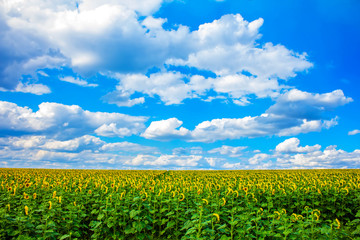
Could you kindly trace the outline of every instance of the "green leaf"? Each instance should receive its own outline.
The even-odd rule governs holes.
[[[224,224],[222,225],[216,229],[220,230],[226,228],[227,226],[228,225]]]
[[[98,215],[97,220],[100,220],[104,218],[106,216],[102,213]]]
[[[59,240],[62,240],[66,238],[67,238],[72,236],[68,234],[64,234],[66,235],[61,236]]]
[[[171,228],[176,225],[176,222],[175,221],[171,221],[167,223],[167,228]]]
[[[45,225],[39,225],[35,227],[37,228],[35,229],[45,229]]]
[[[360,219],[360,210],[359,210],[356,215],[355,217],[359,217]]]
[[[186,221],[184,225],[181,229],[181,230],[188,229],[193,226],[192,222],[188,220],[189,221]]]
[[[194,228],[190,228],[186,233],[185,235],[188,235],[196,232],[196,229]]]
[[[133,209],[133,210],[130,211],[130,217],[131,219],[135,217],[138,213],[138,211],[137,211]]]
[[[174,214],[174,211],[172,211],[168,213],[164,216],[169,216]]]

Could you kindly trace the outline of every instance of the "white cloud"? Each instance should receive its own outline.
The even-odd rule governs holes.
[[[341,149],[337,150],[335,146],[329,146],[323,151],[315,151],[303,154],[299,153],[294,155],[287,155],[277,157],[275,164],[280,168],[345,168],[360,168],[360,150],[355,150],[352,152],[347,152]]]
[[[118,90],[111,92],[102,97],[102,99],[106,102],[111,104],[115,104],[120,107],[126,106],[124,107],[129,107],[133,106],[137,104],[141,104],[145,102],[145,98],[143,97],[135,98],[131,99],[131,93],[126,91],[121,90]]]
[[[300,141],[298,138],[292,138],[285,140],[286,141],[280,143],[276,146],[276,150],[277,152],[286,153],[304,153],[318,151],[321,149],[321,146],[317,144],[313,146],[309,146],[307,145],[304,147],[299,147]]]
[[[212,71],[218,75],[214,78],[197,75],[186,75],[164,69],[160,72],[151,74],[147,76],[143,74],[117,74],[113,75],[119,80],[118,90],[134,93],[140,92],[152,97],[156,95],[167,105],[181,103],[184,99],[202,97],[206,95],[208,90],[213,90],[218,94],[225,94],[234,99],[234,103],[242,106],[250,103],[245,96],[253,94],[260,98],[269,97],[276,97],[284,86],[279,85],[278,81],[279,77],[285,79],[296,76],[296,72],[303,71],[313,66],[306,59],[306,54],[296,54],[280,45],[274,46],[270,43],[265,44],[263,48],[258,46],[254,41],[261,36],[257,33],[264,20],[259,19],[249,23],[238,14],[236,15],[226,15],[217,20],[199,26],[199,30],[187,33],[187,40],[190,44],[182,43],[182,45],[191,46],[188,51],[184,51],[182,46],[177,47],[187,54],[188,61],[185,61],[186,55],[178,58],[168,58],[165,64],[174,65],[184,65]],[[151,25],[159,29],[163,21],[151,18]]]
[[[306,60],[306,54],[297,54],[287,49],[281,45],[274,45],[270,43],[265,44],[262,48],[237,43],[229,46],[224,46],[220,45],[203,50],[190,54],[187,60],[168,60],[167,63],[177,65],[184,65],[212,71],[219,75],[231,75],[240,72],[245,71],[262,79],[276,78],[285,79],[296,76],[296,72],[300,72],[310,68],[312,64]]]
[[[206,157],[204,158],[209,165],[211,167],[215,167],[218,161],[219,161],[218,158],[210,157]]]
[[[160,140],[165,140],[182,139],[191,142],[214,142],[219,140],[232,139],[237,139],[246,137],[250,138],[276,135],[283,136],[288,136],[315,131],[320,131],[321,129],[329,127],[328,121],[324,120],[312,121],[308,122],[305,120],[291,119],[274,115],[264,114],[263,115],[254,117],[214,119],[210,121],[205,121],[200,123],[191,131],[185,128],[181,127],[182,121],[175,118],[159,121],[153,121],[141,136],[149,139]]]
[[[245,166],[245,164],[240,162],[234,163],[225,162],[221,167],[225,169],[238,169]]]
[[[30,93],[38,95],[41,95],[51,93],[51,90],[46,86],[42,84],[24,84],[20,82],[15,89],[16,92]]]
[[[251,103],[247,100],[249,99],[245,97],[242,97],[238,99],[233,99],[233,101],[236,105],[243,106],[249,105]]]
[[[118,113],[96,112],[87,111],[76,105],[66,105],[55,103],[44,102],[39,105],[39,110],[35,112],[31,109],[27,107],[21,107],[12,102],[0,101],[0,129],[5,130],[15,131],[36,132],[63,138],[70,138],[87,134],[95,133],[106,136],[116,136],[120,137],[129,136],[133,134],[137,134],[144,129],[144,122],[148,119],[145,117],[137,117]]]
[[[352,98],[344,96],[343,90],[336,90],[328,93],[320,94],[315,94],[302,91],[296,89],[292,89],[279,97],[274,105],[271,106],[266,112],[281,115],[285,115],[289,117],[298,118],[305,118],[311,120],[320,118],[322,113],[326,111],[329,111],[339,106],[341,106],[353,101]]]
[[[182,127],[181,128],[182,122],[175,118],[170,118],[170,119],[151,122],[150,126],[140,135],[142,136],[149,139],[164,140],[170,140],[174,138],[181,138],[185,139],[188,138],[190,131]],[[180,129],[176,128],[180,127]]]
[[[0,87],[0,91],[9,91],[14,92],[31,93],[37,95],[49,94],[52,91],[46,85],[40,84],[32,84],[19,82],[17,86],[12,90],[10,90]]]
[[[349,130],[348,135],[355,135],[360,133],[360,130],[356,129],[354,130],[350,131]]]
[[[74,151],[81,149],[81,150],[88,149],[95,149],[99,147],[100,146],[104,145],[104,142],[98,138],[93,136],[88,135],[84,135],[84,136],[65,141],[59,141],[51,139],[46,142],[43,146],[40,146],[44,149],[53,150]]]
[[[172,45],[184,42],[188,28],[180,26],[177,30],[166,31],[162,28],[160,29],[145,17],[144,26],[138,16],[151,14],[159,8],[162,2],[161,0],[133,1],[109,1],[105,3],[90,1],[82,1],[76,6],[73,2],[61,4],[54,3],[50,4],[40,0],[33,1],[18,1],[6,4],[4,8],[4,21],[8,28],[10,33],[14,32],[21,36],[29,36],[16,46],[16,50],[22,49],[22,42],[30,43],[30,36],[34,43],[28,51],[35,50],[23,58],[28,62],[40,57],[44,58],[50,56],[48,53],[49,49],[59,49],[62,55],[62,61],[53,66],[65,63],[74,67],[81,73],[93,73],[101,71],[144,71],[151,66],[162,64],[168,55],[175,51]],[[36,68],[44,68],[48,66],[44,61]],[[34,54],[36,47],[44,55]],[[20,66],[24,62],[17,62]],[[142,57],[144,53],[147,57]],[[10,53],[14,55],[15,51]]]
[[[224,145],[220,146],[222,147],[212,149],[207,152],[209,153],[213,153],[211,154],[218,153],[222,155],[227,155],[231,157],[237,157],[242,155],[243,154],[243,150],[247,148],[246,146],[241,146],[235,147]]]
[[[172,151],[173,155],[185,155],[189,154],[194,155],[199,155],[204,153],[202,148],[200,147],[190,147],[186,148],[180,147],[178,148],[174,148]]]
[[[328,129],[338,124],[337,117],[334,118],[330,120],[313,120],[309,121],[303,118],[302,123],[301,123],[296,126],[288,128],[282,129],[280,131],[277,135],[280,136],[288,136],[297,135],[301,133],[315,132],[319,132],[323,129]]]
[[[281,88],[276,79],[262,79],[254,77],[250,77],[240,74],[221,76],[214,78],[208,78],[198,75],[185,75],[178,72],[159,72],[147,76],[143,74],[115,74],[114,76],[120,81],[116,91],[107,95],[109,103],[116,103],[116,98],[119,97],[128,99],[131,94],[138,92],[145,94],[151,97],[158,96],[166,105],[179,104],[185,99],[197,98],[206,96],[207,92],[212,90],[219,94],[225,94],[234,99],[233,102],[238,105],[244,106],[250,103],[245,96],[253,94],[260,98],[277,96],[278,92]]]
[[[255,165],[259,165],[261,163],[265,160],[269,158],[269,155],[268,154],[260,153],[259,154],[255,154],[254,156],[249,159],[249,164]]]
[[[20,137],[14,137],[4,138],[0,138],[0,145],[3,146],[9,146],[16,149],[22,149],[35,148],[45,144],[46,141],[46,137],[44,136],[24,136]]]
[[[7,90],[15,90],[17,87],[23,89],[21,86],[22,75],[30,73],[36,82],[36,71],[39,69],[60,67],[65,65],[68,61],[63,55],[50,46],[46,38],[27,28],[18,28],[19,24],[19,17],[22,17],[22,13],[10,6],[17,1],[8,1],[4,4],[3,0],[0,4],[0,33],[0,46],[1,58],[2,60],[0,64],[0,87]],[[33,82],[26,85],[32,86]],[[35,87],[39,88],[40,86]]]
[[[178,72],[166,72],[164,73],[156,73],[152,74],[148,77],[142,74],[131,74],[123,75],[117,74],[116,77],[120,79],[120,83],[117,87],[117,89],[123,92],[128,92],[131,94],[135,92],[141,92],[150,96],[158,95],[163,102],[168,105],[171,104],[179,104],[182,100],[191,96],[191,87],[181,79],[186,77]]]
[[[72,76],[65,76],[67,77],[62,77],[58,79],[65,82],[67,82],[72,83],[80,86],[87,87],[96,87],[99,85],[97,84],[89,83],[85,80],[79,78],[75,78]]]
[[[99,138],[91,135],[86,135],[68,140],[62,141],[57,140],[50,138],[46,136],[35,135],[31,136],[26,135],[19,137],[0,137],[0,147],[11,149],[17,151],[23,149],[33,149],[49,151],[62,151],[81,152],[85,150],[92,150],[93,152],[97,152],[101,151],[102,153],[111,152],[117,152],[128,153],[139,152],[157,154],[158,152],[157,148],[138,144],[125,141],[121,142],[117,142],[107,143]]]
[[[225,162],[219,167],[226,169],[315,169],[322,168],[329,169],[334,168],[338,169],[343,168],[360,168],[360,150],[357,149],[351,152],[348,152],[340,149],[336,149],[336,146],[329,146],[322,151],[320,149],[320,145],[317,144],[313,146],[299,147],[297,141],[292,140],[291,144],[289,140],[286,144],[282,145],[280,151],[278,151],[280,147],[277,147],[273,154],[257,153],[255,155],[248,157],[248,161],[245,159],[241,159],[237,162]]]
[[[172,167],[194,167],[198,166],[198,162],[203,158],[202,156],[194,155],[181,156],[175,155],[161,155],[157,157],[152,155],[148,155],[140,154],[135,157],[125,162],[125,165],[140,166],[150,166],[171,168]]]
[[[127,152],[146,152],[154,154],[158,152],[157,148],[155,147],[144,146],[139,144],[129,142],[123,141],[125,142],[106,143],[99,149],[106,152],[109,151],[115,151],[120,152],[118,151]]]
[[[211,71],[215,73],[221,78],[216,82],[220,82],[216,88],[220,91],[228,92],[232,89],[230,86],[237,86],[235,90],[240,91],[245,85],[245,89],[242,94],[236,93],[237,97],[241,97],[245,94],[253,93],[257,94],[256,87],[251,86],[260,86],[261,90],[269,92],[279,90],[277,79],[287,79],[291,77],[295,77],[296,73],[308,69],[313,66],[306,58],[306,53],[299,54],[287,49],[281,45],[274,45],[270,42],[260,46],[255,42],[260,36],[259,29],[263,23],[263,19],[258,19],[252,22],[248,22],[242,18],[240,14],[234,15],[224,15],[219,19],[199,26],[199,30],[191,33],[196,46],[192,52],[190,52],[186,58],[171,58],[167,60],[168,64],[194,67]]]
[[[124,165],[129,165],[138,166],[144,164],[145,161],[149,161],[149,160],[151,161],[157,158],[151,155],[148,155],[140,154],[130,160],[125,161]]]
[[[7,34],[0,42],[7,49],[9,58],[0,69],[3,76],[0,87],[11,89],[15,87],[22,74],[32,74],[39,69],[68,66],[84,76],[99,72],[110,76],[117,73],[122,73],[117,91],[108,97],[107,101],[122,106],[131,106],[144,102],[144,98],[126,99],[130,93],[141,92],[152,97],[156,95],[166,104],[180,104],[184,99],[204,96],[210,88],[220,94],[226,94],[235,99],[234,103],[240,105],[248,104],[247,95],[254,94],[259,97],[275,97],[283,86],[279,86],[278,79],[287,79],[312,66],[305,53],[297,54],[281,45],[269,43],[260,46],[255,41],[261,37],[259,30],[264,20],[260,18],[251,22],[244,20],[240,14],[229,14],[211,22],[200,25],[198,30],[190,31],[187,26],[177,25],[166,31],[162,26],[167,20],[150,16],[159,9],[162,4],[162,0],[146,0],[147,7],[143,1],[108,1],[104,3],[87,0],[78,3],[68,2],[59,3],[37,0],[27,1],[19,0],[3,5],[3,24]],[[183,65],[208,70],[217,74],[216,78],[207,79],[201,76],[185,76],[188,80],[184,82],[183,75],[166,70],[163,65]],[[83,86],[95,86],[79,78],[67,77],[62,80]],[[163,69],[160,74],[142,75],[153,66]],[[16,39],[15,43],[9,42],[8,39]],[[14,76],[13,69],[20,69]],[[15,54],[25,52],[20,57]]]
[[[342,90],[337,90],[330,93],[320,94],[313,94],[297,90],[288,92],[279,97],[274,105],[269,108],[265,113],[258,116],[248,116],[241,118],[226,118],[214,119],[210,121],[204,121],[200,123],[191,131],[181,126],[183,122],[175,118],[159,121],[153,121],[142,136],[149,139],[165,140],[180,139],[196,142],[213,142],[218,140],[231,139],[238,139],[243,137],[247,137],[251,138],[276,135],[281,136],[290,136],[327,129],[337,125],[337,117],[329,120],[323,119],[321,113],[328,111],[352,101],[352,99],[344,96]],[[302,110],[297,112],[298,108]]]
[[[30,148],[16,149],[5,147],[0,149],[0,160],[6,160],[11,167],[21,167],[52,168],[54,167],[59,168],[101,168],[103,169],[108,167],[120,169],[123,165],[127,156],[116,154],[95,152],[90,150],[83,150],[79,152],[63,151],[59,149],[55,150],[49,150],[38,148]]]
[[[193,155],[186,156],[168,155],[162,155],[160,156],[154,160],[150,161],[146,161],[145,160],[144,165],[163,166],[170,166],[189,167],[194,167],[198,166],[198,161],[203,158],[201,157],[203,156]]]

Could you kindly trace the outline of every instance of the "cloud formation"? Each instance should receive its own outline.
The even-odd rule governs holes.
[[[166,105],[182,103],[183,99],[200,98],[209,99],[205,96],[211,89],[219,95],[224,94],[237,104],[242,105],[249,103],[245,96],[253,94],[260,98],[277,96],[280,90],[285,87],[279,84],[278,80],[295,77],[297,72],[301,72],[313,66],[306,58],[306,54],[297,54],[287,49],[283,46],[267,43],[263,46],[259,46],[255,41],[260,38],[259,29],[263,22],[261,18],[248,23],[240,14],[223,16],[218,20],[200,25],[198,30],[191,32],[187,32],[182,46],[177,46],[185,55],[179,57],[168,55],[165,66],[174,66],[191,67],[212,72],[217,77],[211,77],[204,75],[184,73],[163,68],[159,72],[147,75],[139,73],[133,74],[114,74],[113,76],[119,80],[118,90],[130,93],[139,92],[151,97],[158,96]],[[189,48],[184,49],[184,45]]]
[[[125,141],[108,143],[95,136],[87,135],[63,141],[59,140],[43,135],[34,135],[32,136],[27,135],[19,137],[0,137],[0,161],[2,161],[3,167],[31,167],[64,168],[126,168],[125,161],[137,154],[158,154],[157,148],[142,145]]]
[[[2,87],[0,87],[0,91],[7,91],[16,92],[29,93],[37,95],[49,94],[51,91],[49,87],[45,85],[41,84],[37,84],[31,83],[33,84],[19,82],[15,88],[11,90],[6,89]]]
[[[174,44],[178,45],[185,39],[188,28],[180,26],[177,30],[166,31],[161,26],[162,19],[154,19],[151,15],[161,6],[162,0],[132,1],[108,1],[106,4],[90,0],[82,1],[78,3],[72,2],[49,2],[40,0],[24,1],[1,2],[0,29],[1,27],[0,45],[4,48],[0,70],[1,77],[0,87],[11,90],[15,87],[23,74],[34,74],[37,69],[52,68],[58,68],[62,66],[68,66],[73,68],[78,72],[85,75],[103,71],[131,72],[144,71],[150,67],[163,64],[168,55],[173,55]],[[142,57],[145,52],[146,58]]]
[[[7,90],[12,90],[19,84],[23,75],[29,74],[36,79],[36,72],[41,69],[66,66],[85,77],[97,73],[101,73],[111,77],[115,75],[119,82],[116,90],[104,97],[104,101],[121,106],[131,106],[144,103],[145,97],[129,99],[133,93],[138,92],[151,97],[158,96],[166,105],[182,103],[184,99],[197,97],[209,99],[206,95],[208,91],[213,90],[219,95],[224,94],[239,105],[247,104],[246,96],[254,94],[259,98],[276,96],[283,87],[278,83],[278,79],[287,79],[312,67],[305,53],[296,53],[279,44],[266,43],[260,46],[256,41],[261,37],[259,30],[263,23],[262,17],[249,23],[239,14],[229,14],[211,22],[202,24],[194,32],[184,25],[170,26],[169,30],[162,27],[166,20],[152,16],[161,6],[162,0],[146,0],[146,8],[143,1],[109,1],[105,4],[90,0],[85,0],[76,4],[72,2],[52,3],[40,0],[25,1],[21,0],[2,4],[3,11],[0,20],[0,26],[4,29],[0,42],[5,50],[4,61],[0,68],[0,87]],[[170,66],[194,67],[214,73],[217,77],[212,77],[169,70]],[[59,79],[83,86],[97,86],[82,79],[69,76]],[[159,68],[161,72],[147,75],[147,71],[155,67]],[[16,39],[11,43],[9,39]]]
[[[348,135],[355,135],[360,133],[360,130],[356,129],[354,130],[350,131],[349,130]]]
[[[231,147],[233,146],[222,145],[221,147],[212,149],[207,152],[210,153],[218,153],[222,155],[227,155],[231,157],[237,157],[242,155],[244,149],[248,148],[245,146]]]
[[[75,137],[95,133],[101,136],[113,136],[122,137],[129,136],[133,134],[137,134],[144,129],[144,122],[148,119],[145,117],[137,117],[119,113],[93,112],[87,111],[76,105],[66,105],[55,103],[44,102],[39,105],[39,109],[35,112],[31,109],[27,107],[22,107],[10,102],[0,101],[0,130],[6,131],[21,132],[44,134],[62,139]]]
[[[318,145],[311,146],[299,147],[300,141],[298,138],[290,138],[281,143],[277,145],[275,150],[278,152],[285,153],[304,153],[317,151],[321,149],[321,146],[317,144]]]
[[[312,120],[320,119],[323,113],[334,109],[337,107],[344,105],[353,101],[353,99],[345,96],[342,90],[335,90],[331,92],[322,94],[318,93],[314,94],[302,91],[296,89],[292,89],[279,97],[274,105],[271,106],[266,112],[279,115],[285,115],[292,118],[302,118]]]
[[[170,118],[170,119],[151,122],[150,126],[146,129],[144,133],[141,134],[141,136],[149,139],[164,140],[169,140],[177,138],[178,139],[187,139],[190,135],[190,131],[182,127],[179,127],[182,125],[182,121],[179,120],[175,118]]]
[[[240,118],[224,118],[201,122],[191,131],[182,127],[182,122],[176,118],[158,121],[153,121],[141,136],[149,139],[162,140],[183,139],[187,141],[202,142],[213,142],[218,140],[231,139],[238,139],[244,137],[252,138],[276,135],[281,136],[291,136],[309,132],[320,131],[325,128],[325,130],[337,124],[337,117],[327,120],[320,114],[342,105],[349,103],[352,99],[344,96],[343,92],[339,90],[323,94],[315,94],[304,92],[297,90],[291,90],[278,98],[275,104],[268,109],[265,113],[259,116],[251,117],[251,116]],[[302,109],[297,113],[296,109]]]
[[[98,85],[99,84],[88,83],[86,80],[78,78],[74,78],[73,76],[69,76],[65,77],[62,77],[58,79],[65,82],[73,83],[73,84],[85,87],[97,87]]]

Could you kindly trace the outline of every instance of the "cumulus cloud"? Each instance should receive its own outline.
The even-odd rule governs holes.
[[[218,94],[224,94],[233,99],[234,103],[241,106],[250,104],[246,96],[253,94],[261,98],[277,96],[281,87],[276,79],[268,79],[264,80],[252,76],[248,76],[237,74],[221,76],[214,78],[197,75],[186,75],[179,72],[172,72],[168,71],[151,74],[147,76],[144,74],[116,74],[113,76],[119,80],[119,84],[116,91],[105,96],[109,103],[117,103],[117,98],[128,100],[129,96],[135,92],[139,92],[151,97],[158,96],[166,105],[179,104],[185,99],[200,98],[207,101],[206,95],[211,89]],[[126,105],[121,100],[119,106]],[[142,104],[144,98],[140,98]]]
[[[0,146],[4,146],[9,147],[16,149],[22,149],[35,148],[45,144],[46,140],[47,140],[45,136],[38,136],[34,135],[36,136],[28,136],[16,137],[0,138]]]
[[[264,20],[259,19],[249,23],[238,14],[223,16],[218,20],[200,25],[198,30],[187,33],[187,46],[191,46],[188,51],[181,51],[189,55],[176,58],[169,55],[166,64],[170,65],[194,67],[216,73],[216,77],[206,77],[201,75],[185,74],[164,69],[159,72],[148,75],[142,74],[114,74],[119,81],[117,88],[131,93],[140,92],[151,97],[157,95],[167,105],[180,103],[186,98],[196,98],[206,96],[207,92],[212,90],[219,94],[224,94],[233,99],[235,104],[242,105],[250,104],[246,96],[253,94],[260,98],[277,96],[282,88],[286,87],[279,84],[277,79],[285,79],[296,76],[296,72],[304,71],[313,65],[306,60],[306,54],[297,54],[280,45],[273,46],[270,42],[261,47],[256,44],[256,40],[260,37],[258,31]],[[153,19],[158,27],[162,24]],[[183,45],[177,47],[183,50]]]
[[[158,157],[156,157],[152,155],[144,155],[140,154],[142,155],[138,155],[134,158],[125,162],[125,164],[138,166],[141,165],[148,166],[165,167],[163,166],[170,167],[194,167],[198,166],[198,162],[203,158],[202,156],[194,155],[183,156],[173,155],[161,155]]]
[[[182,121],[175,118],[159,121],[153,121],[142,136],[149,139],[165,140],[180,139],[197,142],[213,142],[218,140],[231,139],[238,139],[244,137],[252,138],[276,135],[281,136],[291,136],[331,128],[337,124],[337,117],[327,120],[320,114],[352,101],[352,99],[344,96],[342,90],[337,90],[330,93],[320,94],[315,94],[304,92],[297,90],[295,91],[291,90],[278,98],[275,104],[270,107],[265,113],[254,117],[249,116],[241,118],[223,118],[200,122],[192,131],[182,127]],[[301,109],[298,114],[296,109]],[[319,109],[316,113],[315,109]]]
[[[297,138],[291,138],[282,142],[277,145],[275,150],[278,152],[285,153],[301,153],[312,152],[317,151],[321,149],[321,146],[317,144],[313,146],[309,146],[301,147],[299,146],[300,142],[301,141]]]
[[[44,37],[29,29],[23,28],[18,28],[18,17],[22,15],[12,8],[12,5],[15,1],[9,2],[1,2],[0,5],[0,27],[0,56],[2,60],[0,64],[0,87],[6,90],[15,90],[17,88],[23,89],[21,86],[22,74],[31,74],[36,79],[36,70],[46,68],[54,68],[63,66],[67,63],[67,59],[60,53],[52,48]]]
[[[308,169],[327,168],[325,169],[334,168],[360,168],[360,151],[359,149],[349,152],[339,149],[335,146],[328,146],[322,152],[320,149],[320,145],[319,145],[300,147],[298,139],[294,138],[291,138],[279,144],[271,154],[263,153],[257,153],[246,158],[242,158],[235,162],[226,160],[220,167],[226,169]]]
[[[249,164],[254,165],[258,165],[264,161],[265,160],[269,158],[269,155],[268,154],[260,153],[258,154],[256,154],[248,160]]]
[[[222,145],[221,147],[212,149],[207,152],[213,154],[214,154],[218,153],[222,155],[227,155],[231,157],[237,157],[242,155],[244,149],[248,148],[245,146],[231,147],[233,146]]]
[[[25,93],[31,93],[36,95],[40,95],[52,93],[48,86],[42,84],[26,83],[19,82],[17,86],[14,89],[10,90],[0,87],[0,91],[20,92]]]
[[[89,83],[85,80],[81,79],[78,77],[79,78],[75,78],[72,76],[65,76],[67,77],[62,77],[58,79],[65,82],[67,82],[72,83],[80,86],[87,87],[96,87],[99,85],[97,84]]]
[[[46,136],[40,135],[26,135],[19,137],[0,137],[0,147],[11,149],[15,151],[26,149],[35,149],[49,151],[59,151],[76,152],[80,152],[86,150],[90,150],[94,152],[117,152],[128,153],[139,152],[157,154],[158,152],[157,148],[138,144],[125,141],[121,142],[116,142],[108,143],[102,140],[98,137],[87,135],[63,141],[57,140]]]
[[[70,138],[80,136],[87,134],[96,133],[102,136],[116,136],[120,137],[129,136],[133,134],[137,134],[144,129],[144,122],[148,119],[145,117],[137,117],[118,113],[96,112],[87,111],[76,105],[66,105],[55,103],[44,102],[39,105],[39,109],[35,112],[31,109],[27,107],[22,107],[10,102],[0,101],[0,130],[17,131],[32,133],[38,133],[50,135],[61,138]]]
[[[360,133],[360,130],[356,129],[354,130],[350,131],[349,130],[348,135],[355,135]]]
[[[292,155],[286,154],[287,155],[278,156],[274,164],[279,168],[345,168],[360,168],[360,150],[357,149],[352,152],[347,152],[340,149],[336,149],[336,146],[329,146],[323,151],[315,151],[307,153],[302,154],[300,153]]]
[[[149,139],[164,140],[170,140],[176,138],[184,139],[188,138],[189,134],[190,134],[189,130],[186,129],[182,127],[179,127],[182,125],[182,121],[179,120],[175,118],[170,118],[170,119],[151,122],[150,126],[140,135],[142,136]]]
[[[200,147],[189,147],[187,148],[181,147],[177,148],[174,148],[172,151],[173,155],[199,155],[204,153],[203,149]]]
[[[157,148],[124,141],[125,142],[118,142],[108,143],[95,136],[86,135],[68,140],[62,141],[51,138],[47,136],[34,135],[34,136],[25,135],[20,137],[0,137],[0,162],[5,161],[8,167],[37,167],[60,168],[114,168],[118,169],[127,168],[129,167],[124,163],[138,154],[158,154]]]
[[[117,74],[116,77],[121,80],[120,85],[117,86],[117,89],[123,92],[128,92],[131,94],[135,92],[141,92],[146,94],[150,96],[158,95],[162,101],[166,104],[176,104],[180,103],[183,99],[187,98],[191,94],[191,90],[189,86],[182,80],[185,76],[178,72],[166,72],[164,73],[158,73],[152,74],[148,77],[142,74],[131,74],[123,75]]]
[[[271,106],[266,112],[281,115],[286,115],[287,117],[298,118],[302,118],[312,120],[321,118],[321,114],[327,111],[333,110],[335,108],[346,104],[353,101],[352,98],[344,96],[343,90],[335,90],[331,92],[322,94],[315,94],[302,91],[296,89],[292,89],[279,97],[274,105]]]
[[[131,95],[132,95],[129,91],[117,90],[112,92],[111,92],[102,97],[102,100],[106,102],[111,104],[115,104],[120,107],[131,107],[137,104],[141,104],[145,102],[145,98],[144,97],[134,98],[131,99]]]
[[[107,143],[103,145],[100,149],[101,151],[105,151],[105,152],[109,151],[122,152],[137,152],[150,153],[154,154],[158,153],[158,151],[156,147],[145,146],[143,145],[138,144],[125,141],[123,142]]]
[[[159,8],[162,2],[161,0],[134,1],[108,1],[106,4],[89,0],[82,1],[78,3],[70,2],[56,3],[39,0],[32,1],[14,1],[1,3],[2,13],[0,20],[3,34],[0,36],[1,46],[4,46],[6,59],[1,67],[2,78],[1,87],[10,89],[14,87],[22,74],[33,74],[36,69],[52,68],[66,65],[73,67],[79,72],[85,75],[102,71],[143,71],[155,65],[161,65],[169,54],[179,56],[173,46],[178,45],[186,39],[188,28],[180,26],[176,29],[166,31],[153,22],[163,21],[149,16]],[[145,21],[141,20],[140,16],[145,16]],[[146,58],[142,57],[146,53]],[[19,71],[11,71],[15,69]]]
[[[277,79],[287,79],[295,76],[299,72],[309,69],[313,65],[307,59],[306,53],[296,53],[279,44],[266,43],[262,46],[255,42],[261,37],[259,30],[263,23],[262,17],[249,23],[239,14],[229,14],[211,22],[202,24],[193,32],[186,26],[179,25],[164,29],[163,25],[167,20],[152,16],[161,6],[162,0],[132,1],[109,1],[105,4],[91,0],[82,1],[76,4],[74,2],[50,3],[40,0],[25,1],[21,0],[1,4],[4,10],[1,16],[0,26],[4,29],[0,42],[6,51],[0,70],[3,77],[0,84],[5,89],[13,89],[23,74],[33,74],[40,69],[68,66],[84,76],[100,72],[107,75],[120,74],[117,90],[105,98],[108,102],[123,106],[131,106],[145,102],[143,98],[127,100],[128,95],[139,91],[152,97],[156,95],[166,104],[180,104],[184,99],[204,96],[210,88],[220,94],[228,94],[239,105],[247,104],[246,96],[252,94],[261,97],[275,96],[282,88]],[[184,76],[180,73],[170,71],[167,67],[171,65],[193,67],[215,73],[216,78],[207,78],[195,75]],[[96,86],[78,78],[66,77],[61,80],[84,86]],[[160,74],[143,75],[154,66],[162,69]],[[15,42],[8,41],[15,38]]]
[[[51,139],[46,142],[42,147],[43,149],[54,150],[55,150],[76,151],[88,149],[95,149],[102,145],[104,145],[104,142],[98,138],[93,136],[88,135],[84,135],[84,136],[77,138],[65,141],[60,141]]]
[[[183,139],[190,142],[211,142],[228,139],[237,139],[245,137],[252,138],[276,135],[283,136],[296,135],[300,133],[306,133],[314,131],[320,131],[324,128],[328,128],[330,123],[326,120],[311,121],[309,125],[306,121],[295,119],[294,120],[274,115],[263,114],[263,115],[254,117],[234,118],[230,118],[214,119],[210,121],[205,121],[200,123],[191,131],[181,126],[180,130],[175,129],[180,127],[182,122],[175,118],[159,121],[153,121],[141,136],[149,139],[164,140]],[[174,125],[166,124],[168,121],[175,123]]]
[[[89,150],[83,150],[79,152],[52,150],[41,149],[37,148],[33,149],[19,149],[15,150],[7,147],[0,148],[0,160],[5,160],[9,167],[18,167],[54,168],[82,168],[80,169],[95,168],[115,168],[119,169],[123,168],[123,164],[128,156],[119,154],[96,152]]]
[[[224,160],[222,159],[212,157],[206,157],[204,158],[209,165],[210,167],[214,167],[220,162]]]

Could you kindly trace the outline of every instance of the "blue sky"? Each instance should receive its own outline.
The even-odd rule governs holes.
[[[360,168],[360,162],[360,106],[358,57],[360,53],[360,4],[357,0],[334,1],[262,1],[258,0],[228,1],[203,0],[195,1],[145,0],[141,1],[113,0],[99,2],[94,0],[72,1],[17,0],[0,2],[0,167],[87,168],[116,169],[277,169],[318,168]]]

